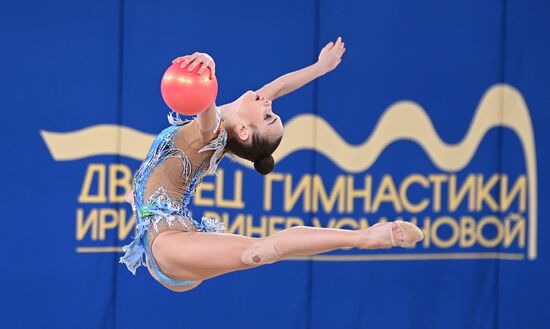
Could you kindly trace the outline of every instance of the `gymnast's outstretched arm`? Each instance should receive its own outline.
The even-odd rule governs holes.
[[[301,69],[284,75],[265,85],[255,92],[260,96],[271,100],[281,97],[301,87],[315,79],[335,69],[341,61],[341,57],[345,51],[345,45],[340,36],[335,42],[329,42],[321,51],[317,62],[316,63]]]

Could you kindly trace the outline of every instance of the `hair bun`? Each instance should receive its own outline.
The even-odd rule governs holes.
[[[274,158],[270,155],[268,156],[260,159],[254,162],[254,167],[256,171],[263,175],[266,175],[272,171],[274,167]]]

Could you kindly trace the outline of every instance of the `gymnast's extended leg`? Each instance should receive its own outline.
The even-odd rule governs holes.
[[[293,256],[299,256],[312,255],[342,248],[350,248],[373,249],[388,248],[394,245],[400,245],[404,242],[407,233],[402,226],[395,223],[391,223],[372,227],[364,230],[346,230],[306,227],[293,227],[276,233],[266,238],[252,238],[233,234],[213,233],[170,231],[162,232],[155,240],[152,247],[155,259],[161,270],[167,275],[177,279],[192,280],[203,280],[225,273],[254,267],[278,261]],[[415,240],[421,239],[421,233],[419,233]],[[394,240],[392,244],[391,232]]]

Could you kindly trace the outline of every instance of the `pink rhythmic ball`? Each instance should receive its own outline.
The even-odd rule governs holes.
[[[188,115],[196,115],[206,110],[215,100],[218,89],[217,79],[214,77],[210,80],[210,70],[208,67],[202,74],[198,75],[198,71],[203,64],[199,65],[191,72],[187,70],[188,64],[185,68],[180,68],[181,62],[175,62],[167,69],[162,78],[161,83],[161,94],[168,107],[179,114]]]

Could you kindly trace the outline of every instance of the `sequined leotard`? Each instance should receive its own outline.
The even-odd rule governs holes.
[[[123,247],[125,254],[120,259],[134,275],[138,267],[145,264],[143,257],[145,254],[155,274],[166,284],[177,286],[192,286],[193,281],[176,280],[165,275],[157,266],[151,253],[151,245],[157,235],[166,230],[217,232],[223,231],[224,227],[214,219],[204,217],[199,221],[192,219],[188,206],[197,186],[207,174],[215,172],[218,163],[223,156],[227,137],[217,108],[218,127],[213,131],[201,131],[196,120],[182,120],[177,116],[169,115],[170,126],[157,135],[146,158],[134,176],[133,186],[134,190],[134,200],[133,209],[136,220],[136,227],[137,235],[130,244]]]

